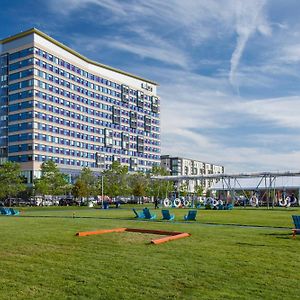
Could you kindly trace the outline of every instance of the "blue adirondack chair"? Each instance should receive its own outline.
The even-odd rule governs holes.
[[[188,214],[184,216],[184,220],[188,221],[189,220],[194,220],[195,222],[196,218],[197,212],[196,210],[189,210]]]
[[[225,210],[232,210],[234,207],[234,205],[230,203],[231,204],[226,204],[224,207]]]
[[[11,215],[11,212],[9,208],[2,207],[1,210],[1,214],[6,215]]]
[[[224,205],[220,204],[218,204],[217,207],[218,210],[224,210]]]
[[[294,215],[292,216],[295,228],[291,230],[293,231],[293,238],[295,238],[297,234],[300,234],[300,216]]]
[[[144,208],[143,211],[143,213],[145,217],[145,219],[156,219],[156,214],[151,214],[148,208]]]
[[[135,215],[135,218],[144,218],[145,217],[143,212],[137,212],[135,208],[132,208],[133,211]]]
[[[169,210],[162,210],[162,214],[163,218],[161,219],[166,220],[170,220],[168,221],[174,220],[175,216],[174,214],[170,214]]]
[[[15,216],[20,214],[20,212],[19,211],[12,208],[9,208],[11,215],[15,215]]]

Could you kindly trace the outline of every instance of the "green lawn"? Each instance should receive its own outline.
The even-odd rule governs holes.
[[[68,207],[56,208],[23,208],[20,217],[10,217],[0,216],[1,236],[0,259],[0,299],[300,299],[300,258],[299,254],[300,236],[295,240],[291,240],[292,214],[300,214],[300,209],[278,209],[272,210],[258,209],[235,209],[231,211],[218,211],[198,210],[197,222],[182,222],[183,216],[187,211],[183,209],[172,210],[176,215],[176,222],[146,221],[135,220],[129,207],[124,206],[120,209],[99,210],[93,209]],[[191,232],[191,237],[159,245],[149,245],[152,235],[125,232],[85,237],[75,237],[76,231],[88,231],[98,229],[109,229],[117,227],[145,228]],[[245,225],[252,226],[234,226],[228,224]],[[161,218],[159,209],[157,217]],[[72,218],[74,212],[76,218]]]

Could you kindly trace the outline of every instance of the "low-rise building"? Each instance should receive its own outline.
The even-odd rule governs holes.
[[[161,155],[161,166],[170,172],[170,175],[176,176],[185,175],[201,175],[220,174],[224,174],[224,166],[217,165],[192,159],[171,156],[169,155]],[[205,191],[218,181],[214,179],[199,179],[195,180],[188,180],[188,192],[194,192],[196,186],[202,186]],[[180,188],[180,184],[179,182],[178,188]]]

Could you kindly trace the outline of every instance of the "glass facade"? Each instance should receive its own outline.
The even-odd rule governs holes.
[[[2,54],[0,74],[1,78],[0,143],[0,159],[7,159],[22,163],[42,162],[49,159],[54,160],[61,169],[78,170],[85,166],[100,172],[108,167],[113,161],[117,160],[126,165],[133,171],[146,171],[160,163],[160,122],[159,99],[153,92],[140,90],[130,84],[130,78],[125,82],[120,81],[120,77],[116,75],[116,79],[107,78],[100,72],[92,72],[73,62],[50,51],[46,51],[34,45],[14,52],[13,46],[7,53]],[[38,170],[29,170],[35,172]]]
[[[4,54],[0,56],[0,163],[2,163],[6,161],[8,157],[8,81],[9,83],[8,76],[8,54]]]

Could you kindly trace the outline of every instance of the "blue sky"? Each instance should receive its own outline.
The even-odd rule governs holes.
[[[3,38],[29,28],[36,27],[63,43],[92,59],[158,82],[160,86],[158,92],[161,99],[161,128],[162,154],[176,155],[224,165],[227,172],[294,170],[300,170],[300,25],[299,21],[300,7],[298,0],[171,0],[167,1],[151,0],[146,1],[138,0],[125,1],[109,0],[0,0],[0,37]]]

